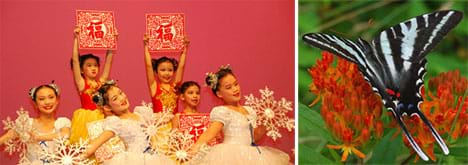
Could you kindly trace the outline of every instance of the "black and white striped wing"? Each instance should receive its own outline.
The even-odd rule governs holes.
[[[386,104],[388,109],[396,113],[395,119],[403,114],[414,115],[418,115],[429,128],[441,148],[445,154],[449,153],[447,146],[432,125],[421,111],[419,106],[423,101],[421,94],[421,88],[424,86],[423,77],[425,73],[426,56],[443,38],[446,34],[456,26],[461,20],[463,16],[462,12],[451,10],[439,11],[415,17],[383,31],[372,41],[371,46],[376,56],[381,57],[382,64],[388,66],[386,72],[391,81],[387,84],[396,84],[401,95],[400,102],[404,105],[408,105],[408,107],[400,108]],[[405,130],[406,136],[421,158],[428,159],[421,151],[418,151],[419,147],[415,143],[412,138]]]
[[[412,68],[414,64],[418,65],[426,56],[442,39],[445,35],[459,23],[463,16],[462,12],[451,10],[446,10],[422,15],[408,20],[381,32],[371,43],[371,47],[383,66],[387,66],[386,76],[391,80],[390,84],[400,86],[404,84],[407,79],[403,79],[402,75],[408,72]]]
[[[317,47],[330,52],[336,55],[345,59],[350,62],[357,64],[359,69],[363,75],[366,80],[370,83],[373,88],[374,92],[378,93],[385,100],[391,100],[389,96],[385,93],[385,89],[390,88],[387,87],[385,82],[389,82],[385,72],[385,66],[382,66],[380,60],[383,60],[375,55],[372,51],[371,45],[364,40],[360,39],[356,42],[340,37],[333,35],[321,33],[310,33],[303,36],[303,40],[308,44],[312,46]]]

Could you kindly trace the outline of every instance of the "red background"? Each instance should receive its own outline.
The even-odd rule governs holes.
[[[205,72],[214,71],[221,65],[230,64],[238,78],[244,96],[252,93],[259,98],[258,89],[263,89],[266,85],[275,92],[276,99],[283,97],[294,102],[294,1],[279,0],[250,2],[250,1],[219,2],[213,1],[120,1],[116,2],[110,1],[24,1],[2,0],[0,4],[1,31],[0,50],[0,119],[4,119],[8,116],[17,117],[15,112],[21,105],[35,117],[36,113],[28,96],[28,90],[34,86],[55,81],[62,89],[61,101],[57,116],[65,116],[70,118],[74,110],[80,107],[79,97],[74,84],[69,61],[72,53],[72,41],[76,10],[97,10],[114,11],[116,24],[119,32],[118,48],[115,54],[110,78],[118,80],[119,84],[127,94],[133,107],[142,101],[151,102],[146,82],[144,63],[142,38],[145,31],[145,13],[186,13],[186,31],[191,41],[187,57],[184,80],[194,80],[203,85]],[[294,132],[282,132],[284,137],[274,142],[268,138],[264,138],[261,144],[278,148],[290,154],[292,161],[294,157],[291,151],[294,147]],[[221,103],[205,86],[202,90],[202,102],[198,109],[208,113],[212,107]],[[3,151],[0,155],[1,164],[17,164],[17,156],[10,157]],[[92,52],[99,55],[103,64],[105,51],[89,51],[81,50],[80,54]],[[291,118],[295,114],[290,112]]]

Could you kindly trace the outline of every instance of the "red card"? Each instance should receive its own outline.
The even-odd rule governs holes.
[[[208,127],[210,122],[209,118],[209,113],[200,113],[198,114],[180,114],[179,119],[179,129],[182,131],[187,131],[192,135],[194,135],[193,139],[195,143],[199,137]],[[222,135],[217,135],[216,138],[209,142],[209,145],[213,145],[221,142],[222,137],[220,136]]]
[[[112,11],[98,11],[80,10],[76,10],[76,19],[77,25],[81,31],[79,38],[79,49],[111,49],[115,50],[117,47],[116,39],[114,35],[115,33],[115,26],[114,15]]]
[[[184,14],[180,13],[160,13],[156,14],[146,14],[146,33],[148,34],[149,40],[148,46],[150,51],[179,51],[183,49],[185,19]]]

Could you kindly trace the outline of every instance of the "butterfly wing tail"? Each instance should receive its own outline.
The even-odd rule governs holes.
[[[310,33],[309,34],[305,34],[302,38],[308,45],[313,46],[332,53],[341,57],[349,61],[354,63],[358,63],[356,59],[355,58],[357,52],[354,50],[358,50],[356,43],[353,42],[344,38],[338,36],[321,33]]]
[[[396,112],[392,111],[392,113],[395,119],[402,129],[407,139],[414,150],[419,156],[422,160],[427,161],[429,160],[428,156],[425,154],[416,142],[412,136],[407,129],[401,118]]]
[[[436,140],[442,150],[445,155],[447,155],[449,154],[449,150],[443,139],[442,139],[438,133],[427,118],[425,116],[422,112],[418,111],[417,113],[418,115],[421,119],[429,128],[433,136]]]

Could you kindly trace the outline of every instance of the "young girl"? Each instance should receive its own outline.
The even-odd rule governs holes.
[[[241,88],[235,76],[229,67],[221,67],[219,71],[207,75],[206,82],[210,87],[215,95],[223,101],[224,105],[218,106],[213,108],[210,115],[211,122],[209,127],[200,137],[194,146],[192,151],[197,151],[199,147],[215,137],[221,130],[224,132],[224,141],[220,144],[213,146],[207,154],[197,162],[201,164],[241,164],[280,165],[289,164],[289,156],[285,153],[279,150],[273,148],[256,146],[254,142],[259,139],[264,132],[265,134],[265,129],[259,129],[260,127],[255,128],[256,114],[252,108],[240,105],[241,93]]]
[[[73,51],[71,63],[75,84],[80,95],[81,103],[82,107],[79,109],[74,111],[72,121],[72,125],[70,141],[72,143],[78,142],[80,138],[84,139],[88,138],[88,133],[85,125],[89,122],[105,118],[103,114],[92,101],[91,98],[92,94],[107,80],[110,72],[113,55],[112,50],[107,50],[105,63],[103,71],[100,77],[98,77],[100,62],[99,57],[92,54],[88,54],[79,56],[78,47],[78,38],[80,31],[78,27],[74,29],[74,36]]]
[[[151,59],[151,57],[148,46],[148,38],[145,34],[144,39],[145,62],[146,68],[147,82],[151,96],[153,105],[154,112],[171,112],[175,114],[177,111],[177,103],[176,86],[182,81],[184,70],[185,64],[185,60],[189,43],[190,43],[186,37],[184,40],[184,47],[182,52],[178,63],[174,58],[162,57],[156,60]],[[175,79],[174,76],[174,71],[175,73]]]
[[[18,138],[20,134],[27,134],[31,135],[28,143],[27,144],[25,158],[26,158],[23,163],[39,164],[54,163],[47,160],[40,160],[39,152],[41,151],[42,147],[53,148],[54,144],[52,140],[55,138],[64,137],[68,137],[70,133],[70,119],[63,117],[56,118],[55,116],[59,102],[59,91],[58,87],[54,84],[48,84],[46,85],[41,85],[30,90],[29,94],[33,102],[34,108],[38,110],[39,114],[37,118],[29,118],[28,123],[32,129],[31,128],[32,132],[17,132],[13,130],[8,130],[7,133],[0,137],[0,145],[1,145],[8,141],[8,140]]]
[[[124,151],[126,150],[125,145],[121,139],[117,136],[114,136],[98,148],[95,152],[95,160],[99,163],[101,163],[106,160],[110,159],[115,155]],[[92,121],[87,124],[87,127],[89,138],[91,141],[95,139],[101,135],[104,131],[103,124],[105,120],[106,119],[102,119],[100,120]],[[110,111],[103,111],[103,112],[106,117],[111,116],[114,114]]]
[[[183,112],[176,114],[173,119],[172,122],[173,129],[183,129],[194,135],[193,139],[195,143],[196,141],[203,132],[207,129],[207,125],[203,124],[205,118],[208,120],[210,117],[205,114],[198,112],[198,106],[200,102],[200,85],[196,82],[192,81],[188,81],[183,83],[179,89],[179,98],[183,103],[184,107]],[[186,118],[190,118],[191,117],[193,119],[189,121],[199,122],[197,123],[192,123],[189,126],[188,123],[180,123],[180,119]],[[215,144],[220,140],[221,136],[218,136],[211,141],[210,140],[210,144]]]
[[[176,114],[173,119],[172,122],[173,129],[178,129],[179,127],[179,119],[181,115],[183,115],[200,114],[197,109],[198,104],[199,106],[200,100],[200,88],[199,84],[193,81],[187,81],[182,84],[179,89],[180,99],[184,104],[184,107],[183,112],[179,113]]]
[[[103,162],[105,164],[113,164],[111,165],[120,164],[142,164],[140,165],[149,164],[175,164],[172,160],[166,157],[154,155],[147,153],[151,150],[149,141],[142,125],[149,120],[153,119],[151,117],[153,113],[151,109],[146,109],[142,108],[138,109],[133,113],[128,110],[130,105],[126,94],[121,89],[114,84],[106,84],[101,87],[93,98],[96,103],[101,106],[104,111],[112,112],[115,116],[107,116],[102,125],[104,129],[102,134],[91,142],[88,149],[83,153],[82,157],[89,157],[104,143],[115,136],[119,136],[126,145],[125,151],[115,155],[110,159]]]

